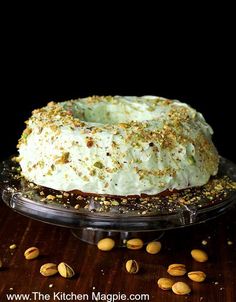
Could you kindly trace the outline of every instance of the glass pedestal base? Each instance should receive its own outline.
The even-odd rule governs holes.
[[[18,163],[10,159],[0,163],[0,196],[5,204],[18,213],[33,219],[59,226],[70,228],[76,237],[85,242],[92,244],[96,244],[101,239],[105,237],[112,237],[116,242],[117,246],[125,246],[126,240],[137,237],[143,239],[144,243],[160,239],[165,231],[173,229],[189,227],[189,226],[203,223],[224,213],[236,205],[236,165],[228,160],[221,157],[218,175],[211,179],[205,186],[201,187],[183,190],[177,193],[173,192],[169,199],[165,196],[139,196],[131,199],[125,198],[114,201],[105,196],[97,197],[89,194],[86,198],[82,196],[78,196],[74,193],[63,192],[41,187],[29,182],[20,175],[20,168]],[[192,198],[190,201],[188,193]],[[231,191],[228,187],[232,187]]]

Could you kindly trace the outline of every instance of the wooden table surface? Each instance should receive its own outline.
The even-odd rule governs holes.
[[[228,213],[210,222],[184,229],[166,232],[161,240],[163,247],[160,253],[156,255],[147,254],[145,250],[133,251],[122,248],[117,248],[109,252],[99,251],[96,246],[87,244],[75,238],[68,229],[46,224],[26,218],[16,213],[0,202],[0,257],[3,263],[3,267],[0,271],[0,301],[9,301],[6,294],[30,294],[31,301],[96,301],[91,292],[112,293],[115,301],[116,295],[120,293],[126,294],[128,299],[130,294],[136,294],[135,301],[179,302],[183,301],[236,302],[236,208],[231,209]],[[192,288],[192,293],[188,296],[177,296],[171,292],[163,291],[157,287],[157,281],[159,277],[168,276],[166,269],[170,263],[184,263],[189,270],[203,270],[207,275],[207,280],[201,284],[193,282],[186,277],[175,279],[187,281]],[[50,262],[58,263],[63,261],[71,265],[77,273],[73,279],[64,279],[58,275],[51,277],[43,277],[39,272],[40,266],[45,263]],[[205,263],[197,263],[191,258],[190,251],[194,248],[203,248],[209,253],[209,261]],[[125,270],[124,265],[127,259],[135,259],[141,264],[141,271],[136,275],[130,275]],[[32,246],[37,246],[41,252],[40,258],[29,261],[25,260],[23,256],[25,249]],[[74,296],[52,296],[57,292],[67,293],[84,294],[84,299],[68,300]],[[8,249],[11,244],[16,244],[16,250]],[[204,247],[201,240],[207,240],[208,244]],[[102,295],[100,301],[112,301],[108,295],[106,300],[102,300]],[[228,240],[233,241],[232,245],[227,244]],[[149,295],[146,299],[143,294]],[[130,301],[135,296],[130,296]],[[11,300],[17,301],[16,297]],[[53,287],[48,286],[53,283]]]

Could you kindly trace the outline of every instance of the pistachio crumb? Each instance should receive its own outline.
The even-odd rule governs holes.
[[[16,249],[17,246],[15,245],[17,244],[13,244],[8,247],[12,250]]]
[[[94,166],[97,168],[101,169],[105,166],[99,161],[98,161],[94,163]]]
[[[54,200],[56,197],[54,195],[48,194],[50,195],[47,195],[46,199],[49,200]]]

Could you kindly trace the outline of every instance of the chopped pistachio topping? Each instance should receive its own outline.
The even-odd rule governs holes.
[[[122,195],[147,194],[156,194],[166,190],[180,189],[204,185],[208,182],[211,175],[216,175],[218,168],[219,159],[218,154],[211,140],[212,129],[205,121],[201,114],[186,104],[173,100],[152,96],[135,97],[107,96],[94,96],[87,98],[67,101],[60,103],[50,102],[47,106],[34,110],[30,119],[26,122],[27,126],[23,133],[18,145],[19,151],[19,160],[22,170],[22,174],[29,180],[39,185],[63,191],[77,190],[100,194]]]

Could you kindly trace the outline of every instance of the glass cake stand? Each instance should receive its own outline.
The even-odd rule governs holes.
[[[95,244],[102,238],[107,237],[113,237],[120,246],[124,245],[127,239],[137,237],[142,238],[145,242],[160,238],[166,230],[182,228],[196,224],[205,222],[218,216],[226,211],[235,204],[236,196],[236,190],[227,191],[220,189],[216,199],[204,193],[204,199],[200,192],[200,188],[192,194],[194,202],[186,201],[177,194],[167,202],[166,197],[158,198],[151,198],[147,196],[139,197],[135,196],[130,200],[123,197],[115,200],[108,197],[91,195],[78,197],[75,193],[70,194],[45,188],[40,187],[28,182],[20,176],[19,164],[11,158],[5,161],[0,164],[0,191],[2,199],[8,206],[18,213],[28,217],[34,219],[47,223],[70,228],[75,236],[80,239],[89,243]],[[236,165],[225,158],[221,158],[218,177],[225,175],[233,181],[236,181]],[[183,194],[187,193],[183,189]]]

